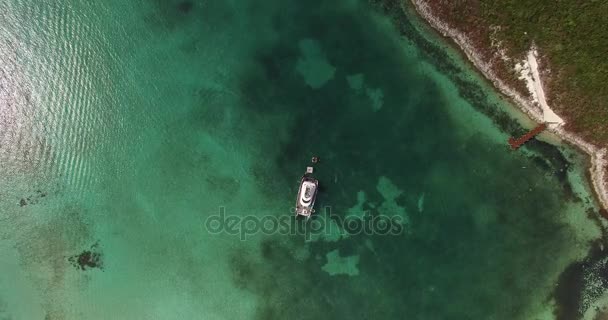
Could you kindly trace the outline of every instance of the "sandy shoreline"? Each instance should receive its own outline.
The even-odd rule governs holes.
[[[433,15],[428,6],[423,0],[410,0],[418,14],[422,17],[436,30],[444,36],[452,39],[465,54],[478,70],[501,92],[513,100],[517,106],[533,120],[539,123],[545,121],[545,116],[542,109],[535,105],[533,100],[524,97],[500,79],[492,69],[491,65],[483,61],[480,55],[467,36],[458,31],[451,28],[445,23]],[[594,191],[602,207],[608,210],[608,177],[605,175],[608,170],[608,150],[605,148],[599,148],[585,141],[573,133],[566,131],[560,126],[553,126],[548,129],[563,140],[577,147],[586,153],[590,155],[591,164],[589,170]],[[542,86],[537,82],[541,95],[539,99],[545,100],[543,96]],[[532,70],[536,79],[538,76],[538,70]],[[537,65],[532,67],[537,68]]]

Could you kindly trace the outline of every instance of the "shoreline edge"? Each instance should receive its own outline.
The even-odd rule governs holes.
[[[498,77],[492,69],[490,64],[483,61],[475,48],[466,35],[452,28],[432,14],[427,4],[420,0],[409,0],[420,17],[424,20],[443,37],[448,38],[456,44],[460,50],[484,77],[491,82],[496,89],[503,94],[511,99],[518,108],[534,121],[538,123],[544,122],[542,113],[532,104],[532,100],[524,97]],[[580,137],[573,133],[565,130],[558,126],[546,129],[554,134],[568,143],[588,154],[590,158],[589,172],[591,179],[592,188],[601,208],[608,211],[608,186],[606,173],[608,170],[608,150],[605,148],[601,148],[585,141]]]

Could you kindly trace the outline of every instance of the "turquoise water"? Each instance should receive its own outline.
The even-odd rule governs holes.
[[[1,236],[0,315],[7,319],[409,319],[525,319],[551,317],[556,302],[552,297],[559,276],[573,260],[582,259],[601,230],[591,218],[596,205],[589,195],[581,163],[585,160],[573,150],[535,141],[518,153],[507,149],[506,138],[524,131],[507,113],[509,106],[455,54],[412,16],[385,5],[354,1],[103,1],[91,2],[63,0],[57,3],[11,0],[0,4],[0,190]],[[331,234],[258,233],[245,236],[207,230],[206,219],[220,213],[241,218],[290,217],[299,179],[313,154],[322,158],[315,171],[322,187],[314,220],[289,222],[303,229],[334,215]],[[398,217],[397,234],[351,233],[337,223],[346,216],[357,222],[376,215]]]

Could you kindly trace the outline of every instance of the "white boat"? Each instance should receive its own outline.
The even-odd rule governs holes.
[[[300,215],[309,218],[314,211],[314,205],[316,198],[318,190],[318,180],[308,175],[304,175],[301,180],[297,198],[296,203],[296,216]]]

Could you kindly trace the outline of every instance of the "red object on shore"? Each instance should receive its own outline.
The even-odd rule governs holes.
[[[511,149],[515,150],[517,149],[522,145],[540,133],[547,128],[547,123],[543,123],[534,128],[524,135],[517,139],[513,138],[514,137],[509,138],[508,142],[511,147]]]

